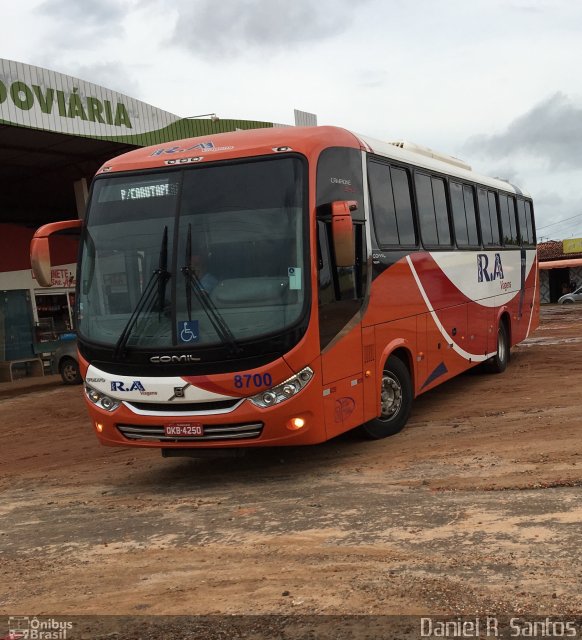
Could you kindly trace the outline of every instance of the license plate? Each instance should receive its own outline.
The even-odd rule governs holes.
[[[204,431],[202,423],[196,422],[181,422],[179,423],[173,423],[164,426],[165,435],[168,436],[182,437],[187,436],[204,436]]]

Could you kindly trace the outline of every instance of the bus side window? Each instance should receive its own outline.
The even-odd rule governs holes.
[[[474,190],[472,186],[450,181],[450,190],[451,202],[457,245],[460,247],[475,247],[479,246],[474,198]]]
[[[533,211],[532,207],[532,203],[528,201],[525,202],[526,212],[526,216],[531,234],[530,237],[530,243],[532,246],[536,246],[536,238],[535,225]]]
[[[368,176],[373,216],[374,227],[378,244],[382,246],[416,246],[417,242],[412,209],[409,175],[407,170],[377,162],[370,162],[368,166]]]
[[[532,246],[534,242],[532,222],[531,207],[530,203],[519,197],[517,201],[520,234],[521,238],[521,244],[525,246]]]
[[[415,180],[420,227],[423,244],[429,245],[451,246],[451,240],[445,188],[443,179],[429,176],[421,173],[415,173]]]
[[[515,198],[500,193],[501,215],[503,243],[506,245],[518,245],[519,243],[518,237],[515,204]]]
[[[491,191],[487,191],[488,198],[492,229],[494,229],[494,234],[497,239],[498,245],[500,241],[499,228],[499,214],[497,200],[495,192]]]
[[[318,238],[318,280],[320,348],[324,348],[338,335],[341,330],[354,316],[362,306],[367,278],[366,241],[365,229],[363,223],[355,223],[354,228],[354,240],[356,244],[356,263],[353,267],[343,268],[334,267],[333,253],[331,249],[331,241],[330,224],[324,220],[317,220]]]
[[[406,246],[410,245],[415,246],[418,244],[414,221],[411,196],[409,172],[404,169],[391,167],[391,171],[394,195],[394,199],[398,224],[400,244]]]
[[[482,239],[484,247],[491,246],[498,246],[502,243],[500,242],[499,223],[496,202],[494,193],[482,188],[478,188],[478,195],[479,216],[481,225]]]
[[[331,247],[331,235],[329,222],[318,220],[318,247],[319,305],[326,304],[338,300],[359,300],[364,297],[367,278],[366,242],[365,237],[364,225],[359,223],[354,224],[354,235],[356,262],[353,267],[335,267]]]
[[[331,264],[330,253],[326,223],[322,221],[317,221],[318,235],[318,240],[317,244],[318,256],[319,301],[319,305],[327,304],[336,300],[336,293],[334,287],[334,280],[331,268]]]
[[[477,224],[475,205],[475,191],[473,186],[468,185],[464,185],[463,192],[465,208],[467,223],[469,246],[474,247],[479,247],[479,238]]]

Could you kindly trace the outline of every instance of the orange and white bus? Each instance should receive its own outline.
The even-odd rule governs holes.
[[[509,182],[478,175],[462,162],[407,143],[384,143],[334,127],[278,128],[219,134],[134,150],[104,164],[93,181],[85,220],[49,224],[37,231],[31,247],[33,269],[39,282],[50,283],[49,236],[57,230],[81,228],[76,316],[80,362],[90,416],[98,438],[105,445],[161,448],[164,455],[195,455],[204,449],[317,444],[357,427],[367,438],[382,438],[400,431],[408,419],[413,398],[477,364],[502,373],[509,360],[511,347],[527,337],[538,324],[539,310],[534,214],[531,198]]]

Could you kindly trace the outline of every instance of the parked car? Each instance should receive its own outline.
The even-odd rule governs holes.
[[[574,291],[561,296],[558,300],[558,304],[568,304],[578,302],[582,302],[582,285]]]
[[[55,352],[55,362],[64,384],[71,385],[82,384],[82,378],[79,370],[76,335],[72,334],[66,334],[60,338],[58,347]]]

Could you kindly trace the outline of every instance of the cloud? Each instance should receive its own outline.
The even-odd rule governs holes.
[[[576,104],[564,93],[558,92],[535,106],[529,111],[512,122],[503,133],[489,136],[481,135],[470,138],[463,147],[467,151],[494,159],[502,159],[521,156],[528,156],[533,159],[542,160],[548,168],[565,170],[580,169],[582,165],[580,153],[582,146],[582,107]]]
[[[83,65],[71,62],[66,68],[65,72],[84,80],[121,93],[134,97],[140,94],[140,84],[136,82],[134,74],[125,68],[114,62],[106,62],[87,65]]]
[[[282,52],[310,43],[317,43],[338,36],[351,26],[354,13],[369,0],[281,0],[191,0],[177,6],[179,15],[171,41],[184,47],[196,55],[207,58],[236,56],[241,54],[268,51]]]
[[[37,59],[39,63],[67,74],[131,95],[138,91],[138,85],[127,70],[127,66],[113,59],[116,44],[126,37],[124,22],[133,9],[127,0],[103,0],[87,3],[76,0],[45,0],[37,7],[38,14],[44,17],[45,44]]]
[[[533,196],[539,237],[562,238],[572,234],[582,236],[582,219],[577,215],[582,209],[582,201],[578,187],[582,178],[582,158],[579,151],[582,146],[582,106],[565,93],[557,92],[536,104],[527,112],[513,120],[502,133],[491,135],[479,135],[470,138],[462,147],[464,155],[483,158],[488,166],[484,173],[501,176],[530,191]],[[554,224],[562,220],[567,220],[562,224]]]
[[[88,37],[103,36],[108,37],[121,35],[123,31],[122,22],[131,9],[125,3],[114,0],[100,0],[96,2],[81,2],[77,0],[47,0],[38,6],[38,12],[54,20],[57,26],[60,37],[55,39],[58,43],[64,37],[68,49],[73,44],[78,44]]]
[[[536,198],[536,205],[539,206],[557,207],[564,204],[564,199],[559,193],[551,191],[541,191]]]

